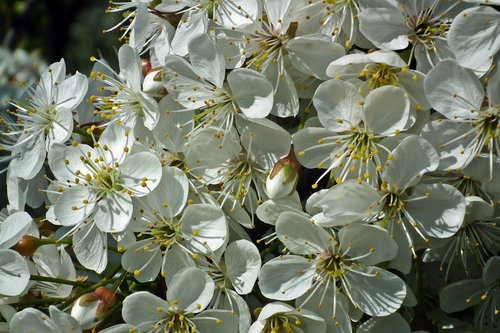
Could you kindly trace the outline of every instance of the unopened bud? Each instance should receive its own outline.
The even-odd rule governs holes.
[[[72,308],[71,312],[71,316],[77,320],[83,330],[88,330],[93,328],[99,323],[101,318],[116,301],[115,294],[110,290],[101,286],[93,292],[84,295],[77,299]]]
[[[280,159],[275,165],[266,179],[265,189],[267,194],[270,198],[281,198],[290,195],[295,190],[298,180],[298,172],[300,165],[295,156],[292,145],[290,152],[287,156]]]
[[[30,235],[24,235],[13,247],[12,245],[12,250],[16,251],[17,252],[23,256],[29,257],[33,255],[34,253],[41,245],[45,244],[45,242],[44,242],[38,238]]]
[[[147,73],[144,79],[143,84],[143,91],[148,94],[155,96],[161,96],[166,94],[166,92],[165,88],[162,83],[161,79],[162,69],[160,68],[158,69],[154,69]]]
[[[149,59],[141,59],[142,71],[143,76],[145,76],[151,71],[152,67],[151,63]]]

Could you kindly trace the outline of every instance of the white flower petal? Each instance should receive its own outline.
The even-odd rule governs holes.
[[[215,251],[223,245],[226,239],[228,227],[223,211],[221,209],[209,204],[194,204],[189,206],[185,209],[182,217],[179,222],[181,225],[181,230],[183,234],[187,239],[188,244],[186,244],[189,248],[198,253],[210,253],[210,251]]]
[[[130,36],[128,43],[129,45],[138,50],[142,50],[148,34],[150,31],[150,16],[148,8],[147,3],[143,2],[135,2],[137,5],[135,12],[135,18],[133,22],[133,28],[131,29]]]
[[[398,87],[388,86],[384,86],[373,90],[366,98],[363,113],[365,123],[370,130],[377,134],[384,135],[389,135],[393,134],[397,131],[403,130],[408,120],[410,107],[410,102],[408,97],[404,90]]]
[[[159,246],[152,243],[151,239],[145,239],[147,240],[140,241],[127,248],[127,250],[122,257],[121,261],[123,268],[129,272],[134,273],[134,278],[141,283],[153,281],[157,278],[161,268],[162,262],[161,250]]]
[[[116,123],[112,123],[106,127],[106,128],[100,137],[98,142],[100,147],[99,154],[103,156],[107,162],[115,162],[122,163],[130,150],[135,140],[132,130],[128,127]],[[93,158],[98,157],[94,155]]]
[[[500,256],[494,256],[489,258],[484,267],[483,272],[483,276],[482,278],[485,285],[490,287],[497,283],[500,279]]]
[[[261,9],[258,0],[221,0],[215,8],[214,15],[214,22],[224,27],[231,28],[248,25],[254,23],[260,13]]]
[[[279,31],[285,32],[289,23],[287,17],[291,8],[293,8],[292,0],[264,0],[265,12],[267,13],[269,22],[273,28]]]
[[[363,100],[362,96],[358,93],[358,88],[351,83],[337,80],[330,80],[321,84],[316,91],[313,98],[314,105],[317,110],[319,120],[324,127],[331,131],[342,131],[349,130],[351,126],[355,126],[361,121],[362,113],[361,103]]]
[[[99,230],[93,221],[88,222],[90,223],[82,223],[80,227],[75,232],[73,235],[73,243],[74,245],[73,250],[79,262],[85,267],[95,271],[98,273],[102,273],[106,267],[108,262],[107,245],[107,235]]]
[[[57,86],[57,91],[55,103],[57,105],[57,109],[62,108],[66,108],[72,110],[78,106],[81,103],[87,92],[88,86],[88,80],[86,76],[78,72],[70,77],[69,77]]]
[[[405,208],[407,211],[407,218],[416,223],[421,230],[428,236],[439,238],[446,238],[455,234],[461,226],[464,219],[466,204],[464,196],[456,189],[452,186],[447,184],[421,184],[416,186],[414,191],[406,203]]]
[[[332,42],[332,40],[329,36],[322,34],[313,34],[311,35],[301,36],[291,39],[286,45],[286,49],[293,65],[298,69],[304,73],[312,75],[321,80],[327,80],[326,70],[329,64],[335,60],[341,57],[345,54],[345,50],[341,45]]]
[[[115,191],[104,196],[96,205],[96,212],[94,216],[94,219],[99,229],[104,232],[119,232],[123,231],[131,220],[133,208],[131,197],[125,193]]]
[[[314,254],[324,252],[329,249],[332,237],[328,232],[321,227],[312,223],[310,217],[294,212],[284,212],[279,217],[276,223],[276,233],[278,237],[291,252],[295,254]]]
[[[392,8],[368,8],[362,9],[358,16],[359,16],[359,26],[360,30],[373,44],[382,49],[397,50],[405,49],[409,43],[407,35],[410,33],[406,20],[400,8]]]
[[[121,76],[127,81],[134,90],[140,91],[143,79],[141,61],[137,51],[134,48],[127,44],[123,44],[118,51],[118,56],[120,71]]]
[[[347,311],[349,307],[347,298],[339,291],[334,291],[331,284],[330,284],[325,292],[325,296],[323,299],[323,289],[315,293],[311,296],[309,301],[301,309],[300,314],[304,313],[309,319],[317,321],[318,316],[323,319],[326,325],[326,333],[352,333],[351,320]],[[297,307],[304,302],[306,298],[310,296],[307,292],[306,294],[296,299],[295,303]],[[335,313],[333,312],[334,306],[334,292],[336,292],[335,298],[336,302],[335,309]],[[316,332],[315,330],[310,332]]]
[[[421,72],[414,70],[408,70],[405,72],[401,72],[397,74],[398,86],[404,89],[414,101],[414,102],[420,106],[421,110],[426,110],[431,107],[427,99],[424,88],[424,84],[426,75]]]
[[[265,118],[263,119],[254,119],[251,121],[245,121],[241,127],[241,144],[247,151],[248,157],[255,163],[267,170],[270,170],[279,159],[287,155],[290,151],[291,139],[291,135],[284,129],[271,120]],[[269,140],[270,136],[274,139]]]
[[[270,66],[270,73],[264,73],[264,74],[274,86],[274,105],[271,112],[272,114],[282,118],[296,116],[299,111],[299,100],[297,91],[293,80],[286,70],[279,74],[278,67],[280,66]]]
[[[11,247],[17,243],[24,235],[28,233],[33,226],[37,227],[29,214],[23,211],[22,211],[9,215],[0,225],[0,249],[6,249]]]
[[[411,329],[408,323],[404,320],[402,316],[397,313],[388,316],[382,317],[375,317],[371,318],[360,325],[356,332],[357,333],[370,333],[374,332],[381,333],[391,333],[395,332],[402,333],[411,333]]]
[[[50,244],[39,247],[33,255],[33,261],[35,264],[39,275],[43,276],[59,278],[71,281],[76,281],[76,271],[72,259],[66,251],[63,246],[58,246]],[[47,297],[68,297],[71,293],[73,289],[73,286],[67,284],[51,282],[44,282],[41,287]],[[43,287],[44,284],[49,286]]]
[[[95,204],[93,201],[93,194],[87,187],[81,186],[77,186],[65,190],[60,196],[54,206],[54,213],[59,223],[60,223],[64,226],[72,226],[77,224],[82,221],[94,211]],[[89,202],[86,204],[83,202]]]
[[[447,286],[439,293],[440,307],[443,311],[448,313],[460,311],[477,304],[481,302],[481,296],[483,295],[487,288],[481,279],[475,280],[462,280]]]
[[[154,128],[153,133],[156,139],[160,141],[164,148],[175,153],[182,151],[183,147],[186,142],[186,137],[192,129],[191,123],[194,112],[190,111],[177,112],[175,111],[183,107],[182,106],[174,102],[171,96],[168,95],[161,100],[159,104],[160,116],[157,126]]]
[[[188,267],[176,273],[168,286],[167,294],[167,298],[170,302],[177,301],[177,306],[184,311],[194,313],[198,313],[207,307],[211,300],[215,289],[215,285],[212,279],[205,271],[195,267]]]
[[[357,224],[351,224],[339,230],[338,239],[341,241],[340,246],[340,250],[348,252],[349,258],[364,257],[356,260],[366,265],[373,265],[393,259],[397,255],[398,247],[396,243],[385,229],[375,225]]]
[[[208,26],[208,14],[206,10],[190,10],[185,12],[182,16],[178,26],[177,27],[171,46],[175,53],[180,56],[186,56],[188,53],[188,45],[192,38],[197,35],[201,33],[206,33]]]
[[[231,94],[234,101],[243,114],[249,118],[264,118],[269,114],[273,106],[273,94],[274,90],[270,81],[260,73],[250,69],[234,69],[227,75],[227,81],[231,90]]]
[[[49,313],[52,320],[54,320],[64,333],[81,333],[82,330],[78,321],[69,314],[59,310],[53,305],[49,305]]]
[[[219,52],[215,43],[206,33],[194,35],[188,44],[189,55],[194,72],[195,72],[206,80],[212,83],[217,87],[222,88],[225,75],[225,61],[221,52]]]
[[[31,308],[27,308],[19,312],[14,315],[10,322],[10,332],[25,332],[48,333],[62,332],[56,323],[50,318],[42,312],[36,309]]]
[[[81,160],[81,156],[87,157],[90,153],[95,159],[96,155],[95,150],[86,144],[78,144],[76,147],[59,145],[53,145],[49,151],[48,161],[51,169],[57,179],[64,182],[68,180],[74,181],[75,173],[80,173],[83,175],[92,174],[94,173],[90,166],[85,163]]]
[[[181,270],[185,268],[191,267],[195,267],[195,262],[189,254],[182,250],[180,246],[173,245],[166,253],[163,261],[162,268],[162,272],[164,275],[167,286],[170,285],[172,279],[175,274]]]
[[[484,98],[484,89],[480,81],[470,69],[461,68],[454,60],[448,59],[442,61],[426,75],[424,86],[427,98],[432,107],[448,118],[453,119],[457,118],[464,119],[476,119]]]
[[[12,160],[10,166],[15,172],[17,176],[26,180],[29,180],[36,176],[42,167],[45,160],[46,154],[46,148],[44,137],[40,136],[20,146],[14,150],[15,153],[19,153],[20,155]],[[22,140],[23,136],[19,139]]]
[[[487,70],[491,66],[493,57],[500,48],[500,12],[489,6],[481,6],[465,10],[453,20],[449,31],[447,40],[459,63],[463,66],[483,72]]]
[[[239,318],[239,332],[244,332],[248,333],[250,327],[252,322],[252,316],[248,305],[244,298],[239,295],[234,291],[230,289],[226,289],[227,294],[226,297],[221,297],[218,309],[230,310],[236,314]]]
[[[471,135],[474,131],[472,126],[466,122],[457,122],[441,120],[437,120],[428,123],[422,128],[421,136],[434,146],[439,155],[439,165],[438,169],[445,171],[459,169],[468,165],[476,155],[475,150],[475,135]],[[458,137],[462,139],[457,140]]]
[[[159,108],[158,102],[153,98],[142,92],[138,94],[140,100],[140,104],[142,112],[143,123],[146,128],[152,131],[156,126],[158,122],[160,117]]]
[[[183,209],[187,202],[189,187],[189,182],[187,177],[183,171],[176,167],[170,167],[168,166],[163,168],[161,179],[155,190],[145,199],[150,203],[151,207],[155,207],[164,218],[171,218],[178,215]]]
[[[52,122],[52,126],[49,130],[46,137],[46,147],[47,151],[50,150],[51,146],[56,143],[64,143],[68,140],[72,133],[73,127],[73,115],[70,109],[62,107],[57,109],[56,116],[55,120]]]
[[[487,95],[489,102],[490,105],[500,105],[500,89],[497,88],[500,87],[500,70],[497,69],[500,67],[500,60],[496,65],[497,71],[489,78],[487,88],[486,86]]]
[[[123,302],[122,315],[125,322],[135,325],[147,322],[155,322],[161,319],[165,316],[166,313],[157,311],[158,308],[167,311],[167,303],[162,299],[145,291],[137,291],[126,297]]]
[[[392,152],[392,159],[387,162],[382,172],[382,179],[392,187],[397,189],[402,190],[419,182],[420,177],[427,172],[433,171],[438,167],[439,161],[438,154],[431,144],[424,139],[416,135],[412,135],[404,139]]]
[[[232,227],[236,228],[237,227],[233,222],[237,223],[242,226],[246,228],[254,228],[254,219],[249,216],[249,212],[245,208],[241,206],[238,200],[236,200],[232,197],[227,197],[223,203],[222,208],[228,220],[228,224],[230,228]],[[241,229],[246,236],[248,237],[246,230]],[[249,207],[249,210],[252,210],[253,207]],[[249,197],[251,194],[253,192],[249,192]]]
[[[412,267],[413,257],[412,249],[408,245],[408,240],[405,231],[401,225],[393,225],[398,222],[394,222],[386,227],[392,226],[391,236],[398,245],[398,250],[396,255],[394,259],[389,263],[389,267],[397,270],[404,274],[409,274]],[[401,223],[407,223],[406,222]]]
[[[267,200],[260,205],[259,206],[256,211],[257,217],[262,221],[269,224],[274,225],[281,214],[286,211],[291,211],[299,213],[303,212],[302,211],[302,207],[300,201],[300,197],[296,191],[290,195],[285,197],[272,199]]]
[[[19,296],[26,288],[30,278],[30,272],[27,264],[23,257],[15,251],[8,249],[0,249],[0,295],[7,296]]]
[[[327,226],[338,226],[348,224],[352,222],[359,221],[365,218],[376,215],[382,208],[376,204],[381,198],[379,191],[365,182],[360,183],[356,180],[349,180],[337,185],[328,190],[323,197],[316,205],[322,207],[325,216],[331,218],[331,224]]]
[[[260,254],[256,246],[252,243],[246,240],[239,240],[229,244],[225,250],[224,257],[226,268],[226,273],[234,288],[238,294],[243,295],[251,292],[257,279],[261,264],[261,259]]]
[[[208,310],[199,314],[191,319],[196,325],[196,332],[203,333],[209,333],[213,332],[224,333],[233,333],[238,331],[238,316],[234,312],[225,310]],[[221,321],[218,322],[213,318],[216,318]]]
[[[372,316],[385,316],[393,313],[399,309],[406,296],[406,285],[398,276],[383,269],[376,267],[366,267],[364,268],[358,267],[359,273],[355,271],[350,271],[346,273],[345,278],[349,283],[352,288],[349,292],[353,302],[365,313]]]
[[[304,294],[311,287],[315,273],[314,264],[307,259],[300,256],[289,255],[272,259],[263,265],[259,274],[259,280],[258,284],[263,295],[268,298],[279,300],[292,300]]]
[[[141,197],[153,191],[158,185],[162,176],[162,167],[158,158],[150,152],[140,152],[126,158],[120,168],[120,184],[125,188],[131,190],[133,195],[136,197]]]
[[[328,168],[336,161],[335,155],[339,152],[340,148],[339,145],[325,144],[321,144],[325,138],[335,135],[335,133],[326,129],[319,127],[306,127],[294,134],[292,139],[297,158],[301,164],[307,168]]]

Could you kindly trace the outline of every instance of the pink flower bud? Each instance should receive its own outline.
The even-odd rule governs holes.
[[[115,294],[110,290],[101,286],[96,291],[84,295],[77,299],[72,308],[71,312],[71,316],[78,320],[82,329],[86,330],[94,328],[99,322],[102,317],[106,312],[116,301]]]
[[[292,146],[289,154],[281,159],[276,163],[266,179],[265,188],[267,195],[271,198],[278,198],[288,196],[295,190],[298,180],[298,172],[300,165],[295,156]]]

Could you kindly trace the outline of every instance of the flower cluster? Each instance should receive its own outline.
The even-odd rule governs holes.
[[[0,332],[201,333],[321,333],[500,332],[500,127],[500,1],[404,0],[132,0],[110,3],[106,13],[120,13],[125,19],[106,31],[122,30],[118,69],[92,55],[93,72],[67,74],[64,59],[41,69],[39,80],[29,86],[21,97],[11,99],[7,110],[0,115],[0,161],[6,173],[7,206],[0,212]]]

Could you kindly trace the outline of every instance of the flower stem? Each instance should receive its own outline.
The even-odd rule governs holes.
[[[67,298],[45,298],[43,299],[24,300],[14,303],[9,304],[9,306],[11,306],[15,308],[18,307],[30,306],[37,305],[45,305],[43,304],[62,302],[67,300]]]
[[[71,285],[82,288],[86,288],[89,286],[88,285],[81,282],[51,277],[42,276],[38,275],[31,275],[30,280],[35,281],[40,281],[58,283],[62,284]]]

